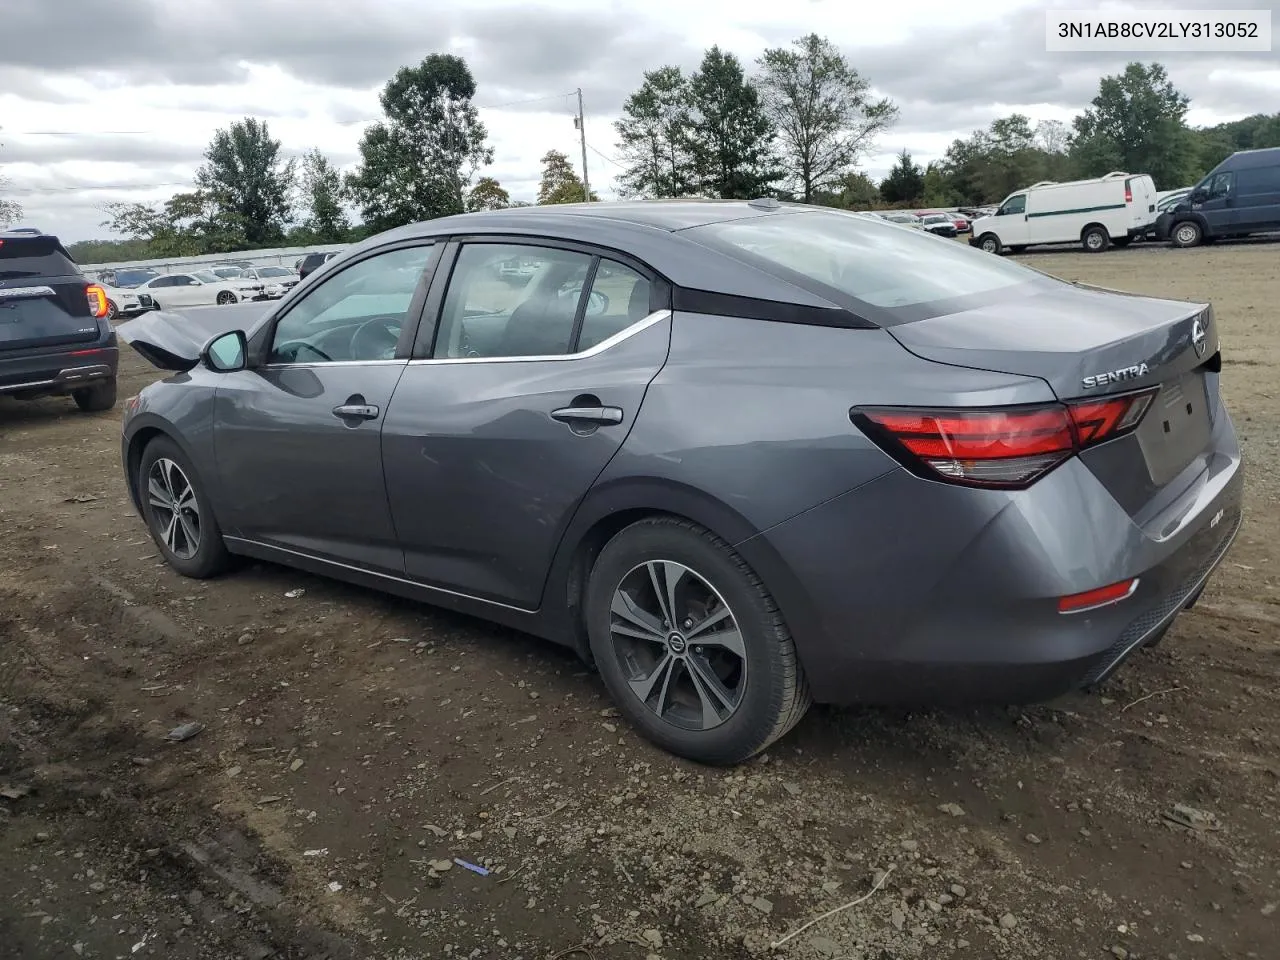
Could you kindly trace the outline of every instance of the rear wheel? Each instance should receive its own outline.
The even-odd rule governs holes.
[[[105,383],[72,391],[72,397],[80,410],[84,412],[99,412],[109,410],[115,406],[117,399],[117,384],[114,378]]]
[[[1172,232],[1171,239],[1175,247],[1184,248],[1195,247],[1203,241],[1203,232],[1198,223],[1192,220],[1187,220],[1176,224]]]
[[[1081,239],[1083,249],[1090,253],[1099,253],[1105,251],[1111,242],[1109,234],[1102,226],[1089,226],[1082,232]]]
[[[979,245],[981,249],[990,254],[999,255],[1001,252],[1002,246],[998,237],[990,232],[982,236],[979,241]]]
[[[229,557],[211,505],[194,468],[176,443],[167,437],[158,437],[147,445],[139,463],[137,483],[144,518],[151,534],[167,563],[184,576],[200,579],[214,576],[226,569]]]
[[[677,755],[708,764],[735,764],[753,756],[789,731],[811,704],[808,687],[792,640],[776,604],[763,583],[727,543],[693,523],[673,518],[652,518],[635,523],[614,537],[602,550],[590,574],[585,607],[591,650],[604,683],[621,711],[649,740]]]

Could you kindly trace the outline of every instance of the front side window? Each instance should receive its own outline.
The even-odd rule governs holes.
[[[410,306],[433,247],[429,244],[384,252],[361,261],[330,276],[299,299],[278,322],[274,331],[269,362],[275,364],[368,361],[394,359],[395,349]]]
[[[1016,286],[1045,281],[1042,273],[957,243],[940,243],[926,231],[901,230],[851,215],[825,211],[775,215],[710,224],[684,231],[685,236],[702,242],[794,283],[796,277],[822,285],[839,297],[875,308],[892,309],[1005,290]]]
[[[580,252],[522,244],[475,243],[462,246],[453,268],[443,305],[433,355],[437,358],[503,358],[565,355],[570,352],[576,321],[594,257]]]
[[[1223,172],[1212,176],[1206,183],[1204,189],[1207,199],[1217,199],[1229,196],[1233,187],[1234,174],[1230,172]]]
[[[1004,203],[998,212],[997,216],[1016,215],[1025,213],[1026,207],[1026,195],[1020,195],[1010,198]]]

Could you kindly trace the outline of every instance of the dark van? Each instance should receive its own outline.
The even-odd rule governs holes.
[[[1208,173],[1186,198],[1160,216],[1156,228],[1159,237],[1171,240],[1175,247],[1189,247],[1224,237],[1239,237],[1261,232],[1280,231],[1280,147],[1236,152]]]

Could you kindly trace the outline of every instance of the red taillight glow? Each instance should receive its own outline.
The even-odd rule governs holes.
[[[1125,191],[1125,203],[1132,203],[1133,199],[1132,191],[1130,186],[1126,182]]]
[[[108,304],[108,299],[104,288],[96,284],[89,284],[86,289],[86,294],[91,315],[95,318],[106,317],[109,311]]]
[[[931,478],[973,486],[1015,488],[1026,487],[1084,448],[1119,437],[1135,428],[1149,407],[1155,390],[1115,397],[1029,407],[918,410],[898,408],[858,408],[850,412],[852,420],[877,443],[911,467],[922,467]]]
[[[1058,598],[1058,609],[1060,613],[1076,613],[1095,609],[1119,602],[1131,596],[1137,588],[1138,580],[1134,578],[1080,593]]]

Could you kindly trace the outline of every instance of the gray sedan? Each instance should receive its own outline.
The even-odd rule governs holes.
[[[1219,394],[1219,335],[1211,307],[1084,288],[931,236],[846,213],[767,200],[598,203],[469,214],[396,229],[349,248],[277,304],[239,304],[192,319],[156,312],[122,325],[118,334],[170,376],[126,402],[122,457],[129,493],[169,564],[187,577],[213,577],[236,555],[285,564],[486,618],[570,646],[595,666],[622,713],[645,735],[673,752],[708,763],[738,763],[787,733],[812,702],[1033,701],[1101,681],[1194,602],[1240,527],[1242,478],[1238,439]],[[512,261],[528,269],[518,285],[500,276]]]

